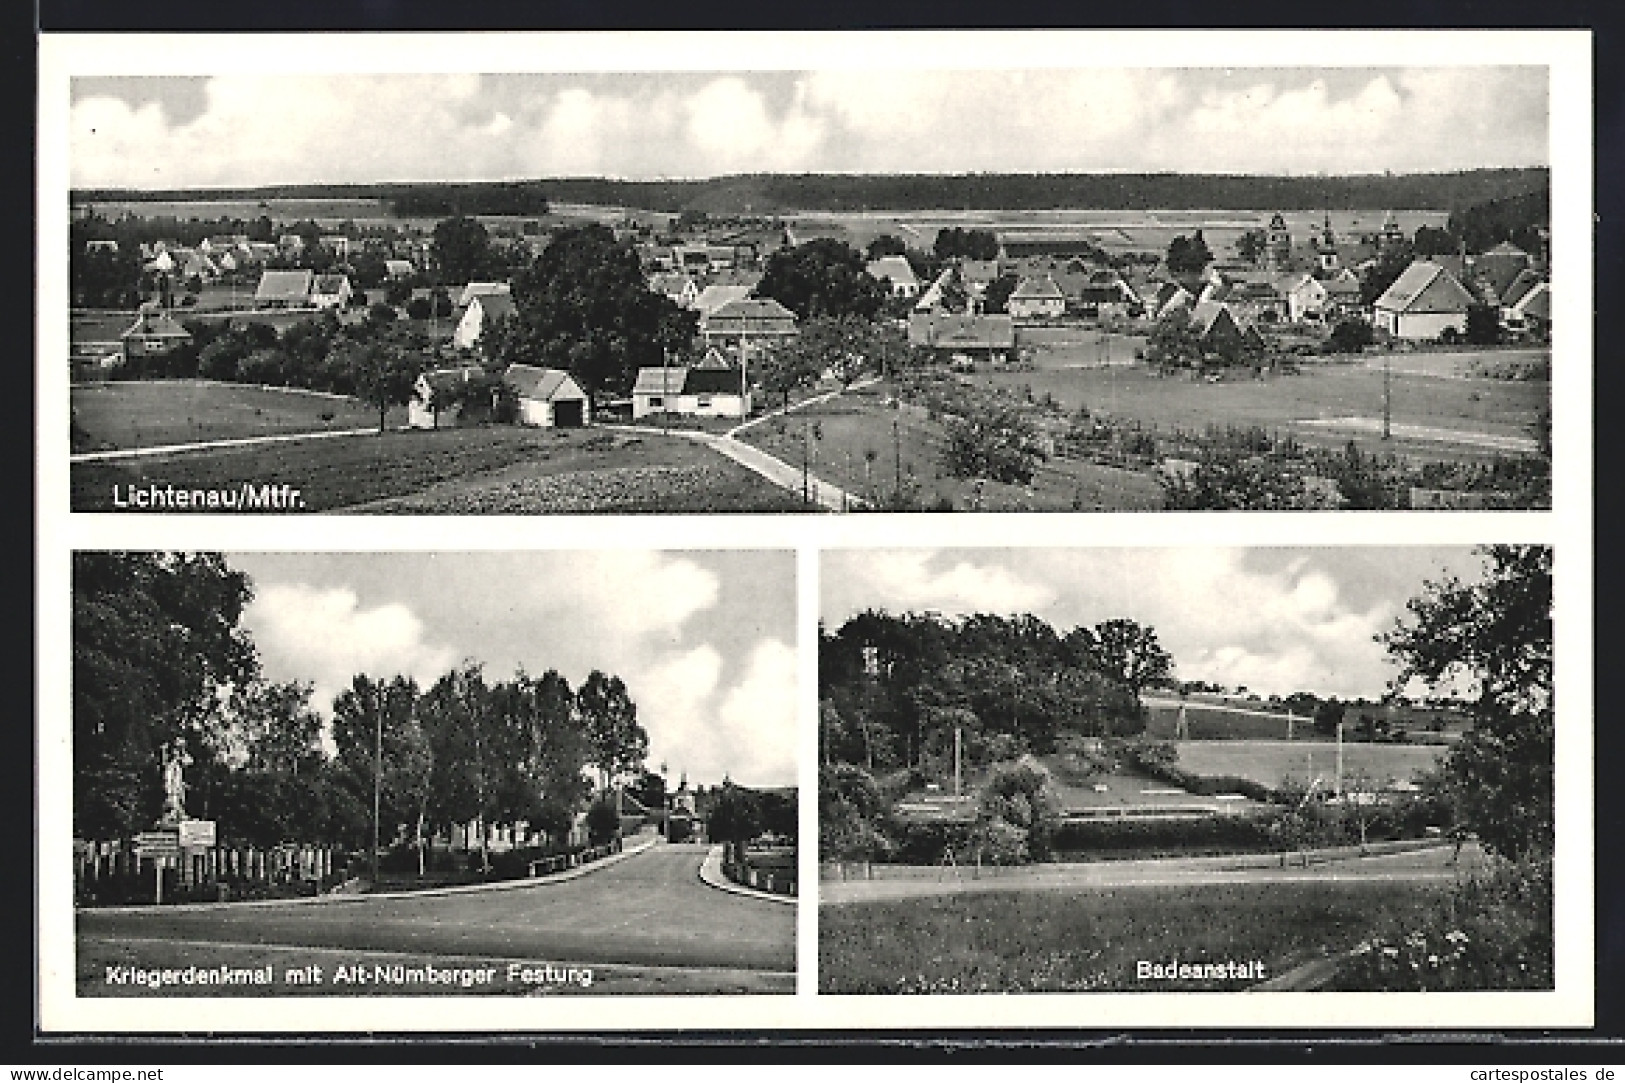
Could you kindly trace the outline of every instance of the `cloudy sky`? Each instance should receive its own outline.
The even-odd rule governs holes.
[[[821,570],[821,620],[831,630],[864,608],[909,612],[1035,614],[1062,631],[1122,616],[1150,626],[1173,657],[1179,679],[1209,681],[1266,695],[1305,690],[1343,697],[1379,697],[1395,670],[1375,636],[1389,629],[1424,582],[1451,573],[1474,582],[1482,562],[1469,548],[1348,547],[1223,549],[1205,548],[830,551],[825,553]]]
[[[1166,171],[1286,174],[1433,171],[1480,167],[1546,165],[1549,160],[1548,70],[1543,67],[923,70],[889,66],[845,70],[491,75],[286,75],[76,77],[71,83],[71,183],[77,187],[175,187],[398,180],[477,180],[599,175],[639,179],[755,172],[977,172]]]
[[[726,551],[673,553],[601,551],[595,552],[408,554],[228,554],[229,562],[252,577],[256,597],[244,616],[269,678],[315,682],[313,702],[329,715],[332,701],[357,672],[377,676],[410,675],[424,687],[464,659],[483,663],[488,680],[510,679],[520,666],[534,676],[554,668],[578,688],[594,667],[624,679],[650,739],[650,767],[667,764],[674,784],[684,769],[693,783],[716,783],[725,772],[744,785],[795,784],[796,683],[794,553]]]

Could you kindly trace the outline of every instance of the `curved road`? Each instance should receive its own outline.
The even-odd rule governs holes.
[[[425,955],[548,958],[576,963],[713,967],[771,971],[795,970],[795,907],[725,892],[703,884],[698,873],[710,847],[693,844],[662,844],[579,878],[526,887],[415,898],[328,897],[318,901],[266,906],[137,911],[80,910],[76,922],[80,936],[293,946],[420,953]]]

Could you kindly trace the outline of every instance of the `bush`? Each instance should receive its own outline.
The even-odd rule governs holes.
[[[594,803],[588,810],[586,822],[590,842],[594,845],[601,845],[616,837],[620,828],[620,818],[612,799],[602,799]]]
[[[1180,819],[1077,820],[1064,822],[1055,831],[1052,842],[1056,851],[1070,853],[1115,853],[1123,851],[1180,852],[1203,848],[1266,852],[1279,848],[1270,827],[1275,818],[1266,816],[1222,815]]]

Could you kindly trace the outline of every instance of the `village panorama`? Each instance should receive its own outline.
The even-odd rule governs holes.
[[[1301,177],[1179,174],[739,175],[692,181],[557,180],[173,190],[75,189],[70,202],[72,505],[75,510],[258,510],[429,513],[1028,511],[1199,509],[1530,509],[1550,507],[1550,171],[1540,167],[1415,174]]]

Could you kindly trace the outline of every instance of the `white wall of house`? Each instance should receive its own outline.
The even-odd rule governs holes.
[[[1059,318],[1065,314],[1065,301],[1064,297],[1046,298],[1023,298],[1011,297],[1007,303],[1008,313],[1015,318]]]
[[[555,427],[557,423],[556,407],[559,402],[580,402],[581,424],[589,424],[591,420],[591,404],[584,398],[579,399],[569,398],[554,400],[542,400],[521,397],[518,401],[518,420],[520,424],[539,427]]]
[[[1454,328],[1458,334],[1465,334],[1467,320],[1466,313],[1445,313],[1425,312],[1421,313],[1401,312],[1378,307],[1374,313],[1373,322],[1376,327],[1397,338],[1418,341],[1435,340],[1448,328]]]
[[[728,394],[710,394],[706,395],[678,394],[659,395],[638,394],[633,396],[633,418],[640,419],[652,414],[667,413],[682,416],[743,418],[749,413],[750,395]]]

